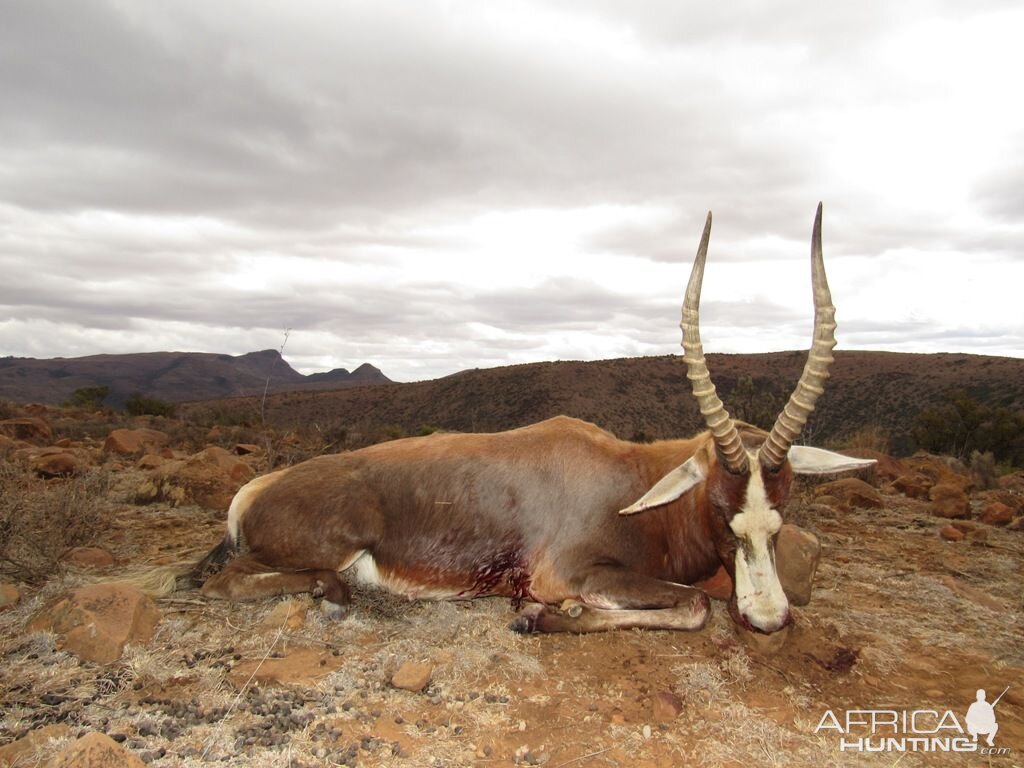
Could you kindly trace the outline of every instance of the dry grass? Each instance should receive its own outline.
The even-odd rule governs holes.
[[[0,463],[0,575],[31,584],[40,584],[57,571],[60,558],[69,548],[93,543],[103,537],[109,522],[109,506],[106,497],[111,485],[109,472],[97,469],[63,480],[44,481],[12,464]]]

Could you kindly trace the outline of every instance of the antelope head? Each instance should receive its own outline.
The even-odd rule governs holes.
[[[783,522],[781,515],[794,474],[822,474],[857,468],[873,463],[826,451],[794,444],[823,391],[835,344],[835,312],[825,274],[821,244],[821,207],[819,203],[812,231],[811,262],[815,317],[813,340],[807,361],[794,392],[769,433],[733,421],[717,394],[707,367],[699,333],[699,303],[712,219],[709,212],[687,287],[682,314],[684,360],[695,397],[710,433],[709,445],[659,481],[645,496],[621,512],[627,514],[673,501],[703,482],[715,547],[734,584],[729,611],[740,625],[765,633],[776,632],[791,622],[788,602],[776,572],[774,542]]]

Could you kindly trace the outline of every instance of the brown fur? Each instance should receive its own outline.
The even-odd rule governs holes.
[[[703,625],[709,608],[706,595],[686,585],[713,574],[723,562],[729,563],[727,521],[742,501],[746,480],[720,469],[714,444],[707,433],[691,439],[638,444],[623,441],[589,423],[558,416],[535,425],[497,434],[441,434],[395,441],[344,454],[320,457],[261,479],[240,519],[240,542],[246,554],[205,583],[205,594],[235,599],[311,589],[318,582],[330,601],[344,605],[349,599],[325,575],[349,566],[361,551],[371,555],[384,582],[403,585],[411,596],[423,589],[459,597],[499,595],[553,606],[572,599],[585,605],[578,617],[568,617],[543,610],[528,612],[516,629],[589,631],[617,626],[666,626],[692,629]],[[618,515],[669,471],[699,453],[708,479],[672,503],[629,516]],[[789,479],[786,467],[768,483],[773,500],[786,496]],[[283,578],[251,577],[254,564]],[[765,433],[743,425],[744,434],[756,443]],[[672,614],[654,614],[637,621],[635,611],[661,609]]]

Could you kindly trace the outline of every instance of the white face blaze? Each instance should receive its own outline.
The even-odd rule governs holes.
[[[750,477],[744,504],[730,522],[730,527],[738,540],[735,558],[735,589],[738,611],[754,627],[765,632],[772,632],[782,628],[786,623],[789,612],[788,602],[776,572],[771,539],[779,530],[782,524],[782,517],[771,505],[766,493],[759,462],[752,456]]]

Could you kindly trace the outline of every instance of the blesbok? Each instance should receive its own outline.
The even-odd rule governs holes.
[[[790,623],[789,605],[775,570],[774,542],[794,473],[834,472],[871,463],[818,449],[793,445],[822,391],[834,344],[834,315],[821,252],[819,204],[812,235],[812,268],[815,314],[814,340],[800,382],[770,433],[732,420],[716,394],[705,361],[699,333],[699,300],[711,225],[709,212],[687,288],[681,322],[687,375],[709,430],[692,438],[639,444],[623,441],[589,423],[561,416],[527,427],[494,434],[440,434],[392,441],[347,453],[319,457],[250,481],[232,500],[225,539],[196,566],[194,576],[208,597],[243,599],[309,591],[324,597],[324,609],[336,618],[345,614],[351,595],[339,572],[413,598],[454,599],[496,595],[529,602],[510,626],[519,632],[596,631],[625,627],[700,629],[709,618],[710,600],[692,584],[725,566],[734,584],[729,610],[740,625],[769,634]]]

